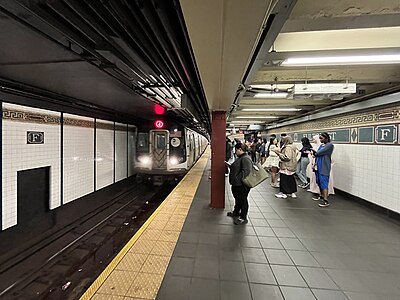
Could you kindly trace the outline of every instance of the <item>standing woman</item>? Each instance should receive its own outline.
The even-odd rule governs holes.
[[[261,155],[260,162],[262,166],[265,162],[267,157],[266,153],[267,151],[267,140],[264,138],[263,137],[261,146],[260,151],[260,157]]]
[[[233,212],[228,212],[227,215],[228,216],[235,218],[234,224],[238,225],[244,224],[248,223],[247,216],[249,206],[247,197],[250,191],[250,188],[243,184],[243,179],[249,175],[252,169],[253,164],[251,159],[248,154],[248,149],[247,145],[238,142],[235,146],[235,152],[237,159],[230,165],[229,182],[232,185],[231,189],[235,200],[235,204]]]
[[[328,200],[328,194],[329,178],[331,170],[331,165],[332,163],[331,158],[334,148],[333,144],[330,141],[330,137],[328,133],[324,132],[319,137],[322,144],[319,147],[317,151],[313,150],[313,154],[316,158],[316,163],[314,167],[315,177],[316,175],[316,181],[319,187],[321,195],[322,195],[323,199],[318,200],[321,202],[318,205],[321,207],[328,207],[330,204]]]
[[[316,163],[316,158],[312,155],[311,162],[310,183],[310,188],[306,191],[308,191],[316,195],[311,198],[315,201],[321,200],[319,199],[323,196],[321,196],[319,187],[317,183],[315,173],[313,170]],[[332,167],[331,168],[331,172],[329,177],[328,192],[329,195],[333,195],[335,194],[334,189],[333,177],[332,172]],[[321,144],[318,133],[317,135],[313,136],[312,145],[312,149],[316,150],[317,151]],[[333,165],[333,159],[332,161],[332,165]]]
[[[302,144],[302,147],[300,151],[301,155],[300,159],[297,164],[296,174],[297,174],[301,182],[301,185],[297,185],[301,188],[307,188],[309,185],[307,178],[307,173],[306,175],[307,168],[310,162],[309,156],[311,152],[312,147],[308,138],[304,136],[301,140]]]
[[[279,162],[280,162],[278,154],[274,151],[279,151],[278,141],[275,136],[270,139],[269,145],[266,151],[269,154],[267,158],[264,166],[271,170],[271,186],[274,187],[279,187],[278,183],[277,182],[277,176],[279,169]]]
[[[275,197],[280,198],[287,198],[288,195],[296,199],[296,195],[297,189],[296,182],[294,176],[296,170],[297,162],[297,155],[298,149],[293,145],[293,141],[290,136],[286,136],[281,139],[282,147],[280,151],[275,151],[278,155],[280,159],[280,192],[277,194],[275,194]]]

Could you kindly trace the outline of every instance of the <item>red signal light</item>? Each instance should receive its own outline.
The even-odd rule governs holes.
[[[158,104],[155,104],[154,109],[155,114],[159,115],[163,115],[165,112],[165,108]]]
[[[155,123],[155,127],[159,129],[163,128],[164,126],[164,122],[161,120],[156,120]]]

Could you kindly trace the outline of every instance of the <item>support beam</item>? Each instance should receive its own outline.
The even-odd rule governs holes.
[[[226,143],[225,145],[226,133],[226,111],[212,111],[212,127],[211,150],[211,200],[210,207],[215,208],[225,208],[225,152]]]

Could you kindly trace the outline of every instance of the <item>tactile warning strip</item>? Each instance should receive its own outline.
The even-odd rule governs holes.
[[[81,300],[91,299],[95,300],[112,299],[155,299],[167,268],[183,225],[204,171],[210,152],[208,147],[200,159],[132,238],[99,276],[82,296]]]

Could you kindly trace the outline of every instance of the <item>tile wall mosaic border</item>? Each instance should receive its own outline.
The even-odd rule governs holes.
[[[2,116],[4,120],[33,123],[46,124],[61,124],[61,117],[58,117],[53,115],[49,115],[37,113],[28,112],[28,111],[15,110],[3,109]]]
[[[330,118],[323,120],[312,121],[291,126],[287,126],[270,130],[269,133],[286,133],[292,136],[295,142],[300,142],[302,137],[306,137],[311,138],[315,135],[325,131],[331,134],[333,143],[354,144],[385,145],[400,145],[400,106],[396,106],[374,111],[348,115],[336,118]]]

